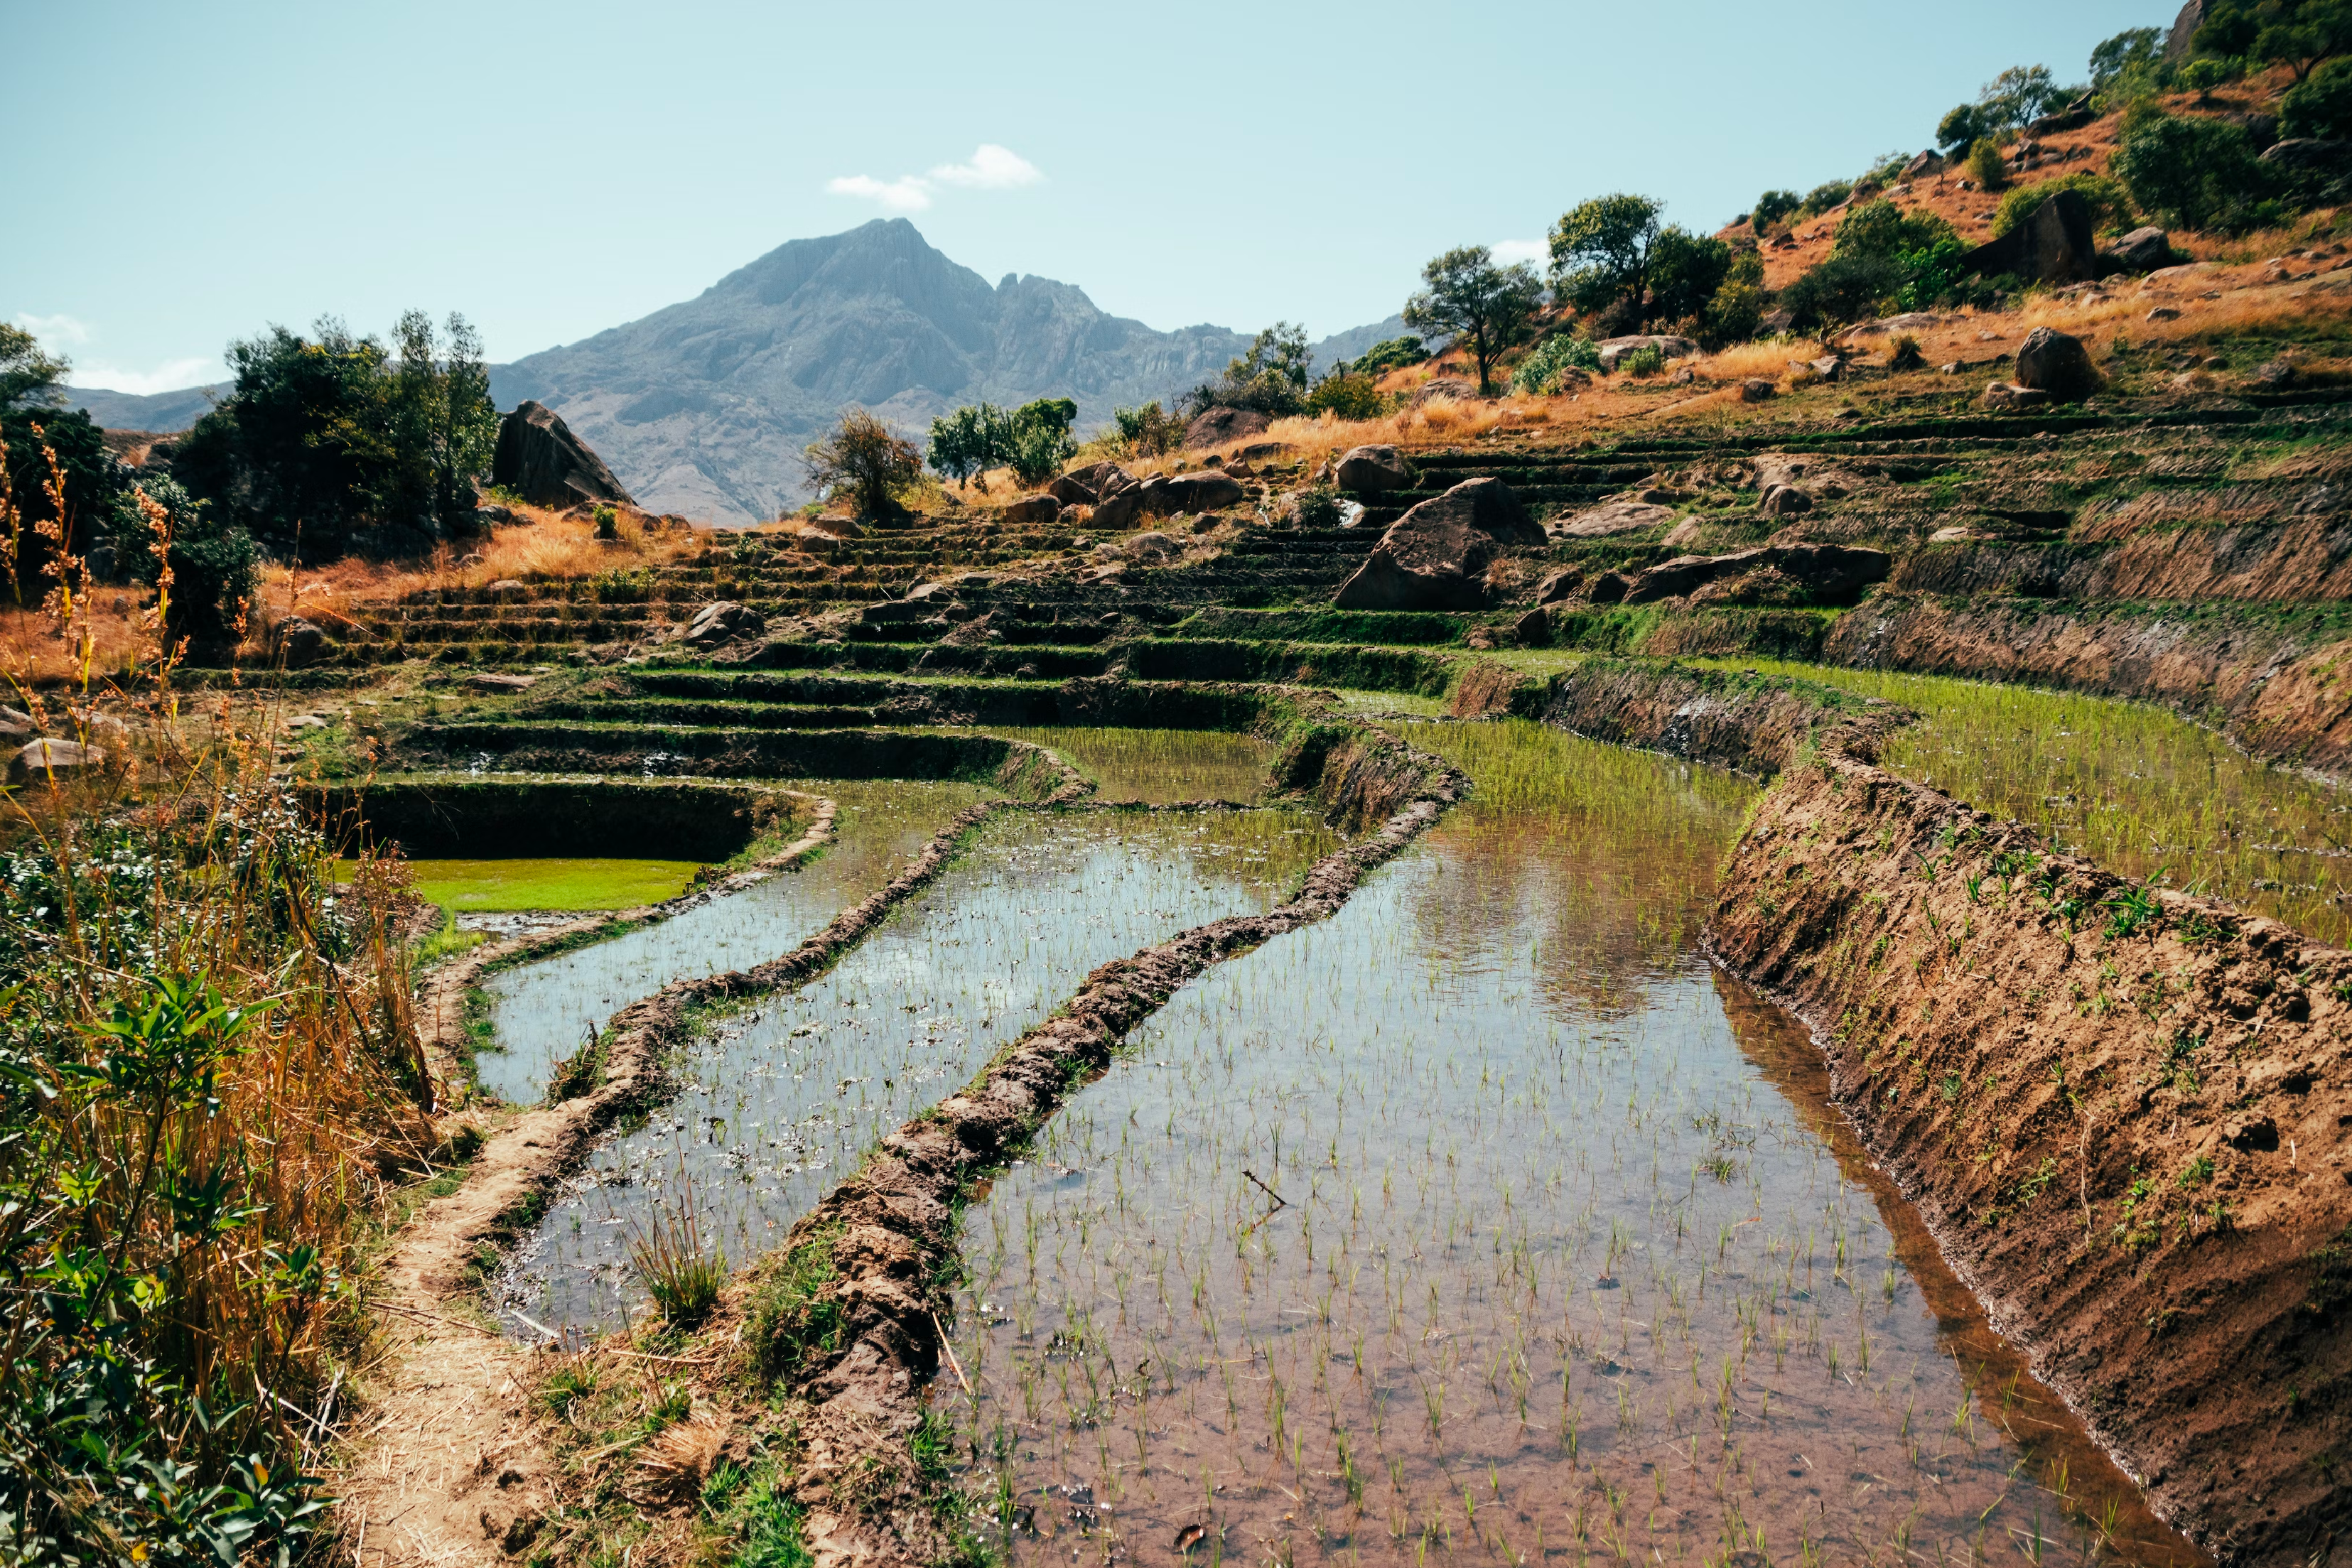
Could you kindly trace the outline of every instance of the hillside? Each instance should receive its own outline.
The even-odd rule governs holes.
[[[165,434],[184,431],[211,409],[214,398],[227,392],[226,384],[214,384],[150,394],[142,394],[67,386],[60,391],[65,407],[85,410],[101,427]]]

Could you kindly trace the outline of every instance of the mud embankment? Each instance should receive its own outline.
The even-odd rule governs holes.
[[[2027,600],[1952,601],[1919,595],[1887,595],[1843,615],[1825,640],[1819,657],[1834,664],[2034,684],[2160,703],[2219,729],[2251,753],[2341,775],[2352,771],[2352,642],[2341,619],[2326,611],[2233,612],[2229,607],[2052,604]]]
[[[2352,1409],[2352,956],[2223,905],[2137,887],[1874,766],[1875,739],[1905,716],[1882,705],[1842,711],[1800,685],[1595,663],[1548,684],[1543,716],[1582,734],[1781,774],[1725,871],[1709,940],[1721,961],[1791,1008],[1814,1029],[1840,1105],[1990,1312],[2175,1525],[2232,1563],[2323,1561],[2352,1517],[2352,1490],[2340,1484]]]

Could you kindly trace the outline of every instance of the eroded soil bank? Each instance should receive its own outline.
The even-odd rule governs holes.
[[[1853,718],[1825,707],[1782,754],[1788,766],[1726,867],[1709,937],[1723,962],[1790,1007],[1816,1031],[1837,1101],[1992,1314],[2177,1526],[2230,1563],[2326,1561],[2352,1508],[2337,1473],[2346,1436],[2352,1293],[2352,1087],[2346,1082],[2352,956],[2221,904],[2138,887],[1874,765],[1876,737],[1903,716],[1884,707]],[[1695,719],[1750,714],[1760,734],[1789,702],[1763,682],[1665,670],[1644,703],[1617,702],[1618,738],[1678,750]],[[1552,690],[1564,712],[1604,685],[1623,694],[1640,682],[1630,669],[1601,667],[1563,676]]]

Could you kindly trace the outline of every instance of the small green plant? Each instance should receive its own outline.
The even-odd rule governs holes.
[[[1600,370],[1599,348],[1587,337],[1563,331],[1545,340],[1514,368],[1510,380],[1512,390],[1526,394],[1542,395],[1559,392],[1569,370],[1574,369],[1592,373]]]
[[[607,504],[595,506],[591,514],[596,539],[605,541],[618,540],[618,515],[614,507]]]
[[[1963,167],[1968,177],[1988,191],[2003,190],[2008,183],[2008,169],[1997,145],[1990,138],[1983,138],[1977,141],[1970,148]]]
[[[1644,345],[1623,356],[1620,361],[1620,369],[1624,374],[1637,379],[1654,376],[1664,372],[1666,361],[1664,350],[1657,345],[1653,343]]]
[[[666,1212],[657,1207],[648,1223],[632,1226],[631,1262],[635,1272],[671,1326],[685,1328],[700,1321],[715,1304],[729,1275],[723,1246],[706,1251],[690,1184],[686,1180],[682,1157],[678,1166],[680,1198],[677,1210]]]
[[[2105,934],[2110,938],[2127,938],[2154,925],[2159,916],[2160,907],[2153,892],[2146,886],[2127,886],[2102,902],[2101,906],[2109,913]]]
[[[824,1228],[801,1240],[770,1266],[754,1301],[751,1339],[761,1373],[772,1381],[795,1373],[813,1354],[827,1354],[836,1349],[844,1312],[839,1300],[827,1290],[836,1276],[832,1253],[839,1230]]]

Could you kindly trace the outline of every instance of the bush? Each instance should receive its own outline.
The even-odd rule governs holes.
[[[1410,334],[1378,342],[1355,361],[1343,362],[1334,370],[1350,371],[1377,378],[1389,371],[1422,363],[1430,357],[1421,339]]]
[[[1619,361],[1619,370],[1629,377],[1644,378],[1663,373],[1666,361],[1663,350],[1656,343],[1648,343],[1623,355]]]
[[[259,552],[250,534],[226,520],[211,505],[194,500],[173,478],[157,475],[138,476],[112,520],[107,541],[117,575],[152,586],[160,583],[163,560],[156,547],[167,538],[172,580],[163,632],[170,642],[186,639],[194,647],[213,648],[234,644],[243,628],[257,585]]]
[[[1849,181],[1831,181],[1817,186],[1806,194],[1800,205],[1799,216],[1812,216],[1829,211],[1846,200],[1853,191],[1853,183]]]
[[[1985,191],[2003,190],[2008,182],[2008,169],[1998,147],[1990,138],[1979,139],[1972,146],[1963,166],[1967,176],[1976,182]]]
[[[2281,102],[2281,135],[2285,138],[2352,139],[2352,58],[2338,58],[2320,67],[2304,82],[2289,89]]]
[[[1512,371],[1510,384],[1513,390],[1525,394],[1548,395],[1557,392],[1564,371],[1571,367],[1596,372],[1600,367],[1598,349],[1589,338],[1563,331],[1548,338],[1525,357]]]
[[[1156,400],[1137,408],[1122,408],[1114,410],[1113,422],[1121,451],[1130,457],[1160,455],[1180,445],[1185,428],[1185,421],[1163,412]]]
[[[1751,220],[1752,229],[1760,235],[1766,234],[1782,219],[1798,211],[1802,204],[1802,198],[1795,192],[1784,190],[1768,190],[1757,201]]]
[[[1936,134],[1937,144],[1950,155],[1958,156],[1981,140],[1994,133],[1996,128],[1989,122],[1985,110],[1977,104],[1962,104],[1948,111],[1939,123]]]
[[[986,403],[965,406],[931,423],[928,458],[934,470],[961,481],[996,466],[1009,467],[1022,485],[1035,485],[1048,478],[1074,455],[1077,446],[1071,432],[1077,413],[1075,402],[1067,399],[1040,399],[1009,412]],[[1137,420],[1139,428],[1174,424],[1167,444],[1181,437],[1182,423],[1160,414],[1156,402],[1145,411],[1121,411],[1114,418]],[[919,477],[923,455],[918,454],[914,472],[891,484],[890,495],[904,489]],[[879,431],[882,427],[861,411],[852,411]],[[887,497],[878,497],[867,509],[887,504]],[[912,454],[912,444],[901,443]],[[860,439],[872,439],[868,431]]]
[[[2194,230],[2242,227],[2252,220],[2262,200],[2273,193],[2270,171],[2258,161],[2245,129],[2220,119],[2173,116],[2151,110],[2127,115],[2113,166],[2137,207],[2172,226]]]
[[[1925,209],[1907,215],[1891,201],[1880,198],[1852,209],[1837,226],[1831,256],[1895,257],[1906,252],[1923,250],[1953,235],[1949,223]]]
[[[1391,400],[1379,391],[1372,376],[1360,371],[1337,370],[1318,382],[1306,402],[1307,412],[1311,414],[1331,413],[1339,420],[1357,422],[1380,418],[1388,412]]]
[[[1712,347],[1752,338],[1760,327],[1765,303],[1763,258],[1753,249],[1736,253],[1724,280],[1701,314],[1699,336]]]
[[[1803,331],[1829,328],[1867,319],[1881,313],[1884,305],[1896,297],[1908,279],[1895,258],[1872,256],[1831,256],[1781,291],[1780,304],[1791,312],[1791,326]]]
[[[2005,235],[2021,225],[2049,199],[2065,190],[2078,193],[2091,209],[2095,228],[2103,233],[2122,227],[2133,214],[2130,196],[2119,182],[2105,175],[2080,171],[2057,179],[2011,190],[2000,201],[1993,221],[1992,233],[1995,237]]]
[[[1201,384],[1185,396],[1184,406],[1194,415],[1210,407],[1223,406],[1258,412],[1276,418],[1297,413],[1305,410],[1309,384],[1311,357],[1303,327],[1279,320],[1256,335],[1248,351],[1230,361],[1220,380]]]
[[[1675,225],[1662,228],[1651,249],[1648,275],[1648,295],[1645,320],[1677,320],[1700,315],[1731,269],[1733,252],[1727,243],[1715,237],[1693,235]]]

